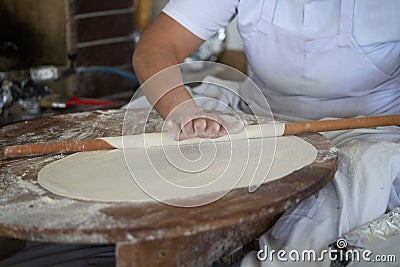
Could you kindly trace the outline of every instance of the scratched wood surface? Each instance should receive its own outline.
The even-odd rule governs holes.
[[[171,262],[171,258],[168,253],[174,253],[174,264],[183,264],[205,266],[252,240],[264,232],[276,216],[318,190],[332,179],[337,165],[337,151],[327,139],[318,134],[300,136],[318,149],[317,159],[311,164],[281,179],[265,184],[254,193],[248,193],[246,188],[234,190],[218,201],[205,206],[194,208],[178,208],[155,202],[141,204],[129,203],[115,203],[83,201],[60,197],[41,188],[37,182],[37,174],[42,167],[67,155],[52,155],[0,161],[0,236],[28,240],[48,242],[106,244],[116,243],[119,262],[118,266],[132,266],[131,261],[144,262],[142,266],[149,266],[156,264]],[[123,124],[134,133],[160,131],[162,122],[156,113],[150,113],[146,121],[146,111],[128,111],[127,116],[123,110],[108,110],[67,114],[33,120],[5,126],[0,129],[0,146],[12,145],[35,142],[62,141],[121,135]],[[246,115],[247,121],[252,121],[253,117]],[[133,248],[137,253],[131,253]]]

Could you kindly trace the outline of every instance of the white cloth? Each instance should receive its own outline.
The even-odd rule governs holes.
[[[398,59],[400,51],[400,0],[356,0],[354,10],[354,36],[361,49],[370,59],[376,65],[387,73],[393,72],[398,65]],[[244,1],[234,0],[204,0],[200,1],[194,0],[171,0],[162,11],[172,17],[201,39],[206,40],[212,36],[221,28],[227,25],[237,13],[239,27],[252,26],[262,19],[262,11],[266,0],[248,0]],[[340,0],[279,0],[275,9],[273,24],[296,37],[305,41],[312,40],[339,33],[339,20]],[[240,31],[241,36],[246,37],[250,32]]]
[[[231,0],[218,1],[172,0],[163,11],[201,38],[206,39],[219,28],[226,25],[234,15],[238,14],[238,28],[244,42],[244,47],[252,72],[251,76],[265,94],[274,113],[287,120],[321,119],[327,117],[351,117],[370,115],[400,114],[400,1],[353,0],[331,1],[324,0],[304,1],[276,0],[249,0],[245,1]],[[341,235],[382,215],[388,208],[399,206],[400,178],[400,131],[398,126],[382,128],[325,133],[339,147],[339,165],[334,180],[318,193],[318,197],[312,196],[282,216],[272,229],[260,238],[260,248],[266,245],[271,249],[298,249],[313,249],[318,252]],[[269,266],[282,265],[276,262],[256,264],[248,257],[243,264]],[[248,92],[249,102],[258,100]],[[299,264],[312,267],[311,262]]]
[[[283,249],[288,252],[295,248],[301,252],[308,249],[314,249],[317,254],[322,250],[327,248],[327,244],[334,241],[344,234],[381,216],[388,209],[400,205],[399,197],[400,193],[400,128],[394,126],[374,129],[365,129],[324,133],[326,137],[330,138],[339,149],[339,165],[333,181],[319,191],[317,195],[310,197],[291,210],[287,211],[269,231],[260,238],[260,247],[278,250]],[[278,263],[275,258],[275,262],[264,262],[265,265],[258,264],[253,266],[290,266],[289,263]],[[318,262],[301,263],[306,266],[330,266],[327,260],[325,264]]]
[[[261,1],[257,0],[223,0],[219,1],[209,0],[198,1],[194,0],[173,0],[162,10],[202,39],[207,39],[220,28],[224,26],[237,14],[238,18],[238,28],[244,42],[244,46],[253,74],[250,75],[267,97],[272,111],[287,120],[316,119],[327,117],[353,117],[361,115],[385,115],[393,113],[400,113],[400,30],[400,15],[399,0],[390,0],[378,3],[374,0],[357,0],[354,7],[347,7],[346,12],[350,15],[354,13],[354,18],[347,16],[348,20],[340,20],[341,0],[329,1],[325,0],[305,1],[280,0],[276,2],[268,0]],[[349,53],[358,53],[364,60],[358,60],[352,65],[347,64],[346,56],[338,50],[329,50],[336,45],[332,41],[354,49]],[[376,71],[372,74],[367,75],[359,69],[368,66]],[[380,21],[371,28],[370,21]],[[347,88],[343,88],[336,81],[341,81]],[[293,74],[293,70],[299,72],[301,76]],[[323,76],[328,76],[326,81],[321,80]],[[332,39],[339,33],[343,36]],[[274,38],[268,42],[266,36]],[[271,23],[273,31],[267,28]],[[289,48],[292,53],[286,53]],[[313,53],[318,50],[318,56]],[[247,92],[250,98],[252,92]],[[373,6],[374,12],[369,11]],[[349,84],[353,87],[348,90]],[[347,4],[350,0],[344,0]]]
[[[240,103],[241,99],[238,94],[237,94],[241,85],[239,82],[223,80],[212,76],[206,76],[201,84],[195,87],[186,87],[186,88],[193,98],[197,105],[205,111],[210,111],[211,110],[229,113],[232,111],[240,111]],[[151,109],[151,106],[144,95],[140,95],[121,109]]]
[[[255,24],[262,16],[262,10],[266,0],[249,0],[245,1],[235,0],[221,0],[217,1],[209,0],[198,1],[194,0],[171,0],[162,11],[171,16],[199,37],[205,40],[210,38],[221,28],[227,25],[232,18],[238,13],[241,21],[243,25]],[[275,9],[274,24],[304,40],[310,40],[338,33],[339,27],[339,20],[340,0],[279,0]],[[400,25],[399,16],[400,4],[399,0],[385,0],[381,1],[373,0],[356,0],[355,7],[354,34],[360,45],[369,45],[375,43],[398,41],[400,37],[399,29]]]
[[[254,73],[254,79],[268,99],[273,112],[287,120],[315,120],[327,117],[353,117],[361,115],[384,115],[392,113],[400,113],[400,68],[394,76],[385,73],[376,67],[360,49],[353,37],[353,30],[354,0],[343,0],[340,8],[339,33],[305,42],[292,35],[288,34],[272,24],[274,17],[274,11],[277,5],[277,0],[266,0],[261,13],[261,20],[254,25],[239,25],[239,31],[244,32],[250,32],[243,37],[248,60]],[[400,65],[399,58],[396,66]]]

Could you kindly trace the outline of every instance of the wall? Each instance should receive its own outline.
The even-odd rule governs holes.
[[[131,57],[134,47],[133,37],[135,4],[135,0],[0,0],[0,41],[13,41],[19,46],[21,57],[20,68],[44,65],[59,65],[64,66],[69,64],[68,53],[76,55],[76,65],[83,66],[104,65],[117,67],[132,72]],[[132,92],[137,88],[133,82],[115,75],[95,74],[86,74],[77,76],[71,79],[52,84],[57,91],[64,91],[68,96],[73,94],[86,97],[98,97],[123,92]]]
[[[70,26],[69,51],[76,53],[77,66],[83,66],[104,65],[117,67],[132,72],[131,59],[134,48],[133,33],[135,29],[134,22],[135,2],[131,0],[69,0],[70,18]],[[115,75],[93,74],[86,74],[76,77],[75,82],[77,95],[84,96],[100,96],[123,92],[133,92],[136,88],[133,82]]]
[[[1,0],[0,7],[0,41],[12,41],[18,45],[21,56],[20,67],[26,67],[50,64],[63,65],[66,61],[67,57],[65,52],[67,47],[65,40],[66,36],[65,24],[66,2],[62,0]]]

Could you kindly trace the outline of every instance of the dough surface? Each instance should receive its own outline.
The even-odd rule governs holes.
[[[100,138],[116,148],[147,148],[167,146],[186,145],[197,144],[202,141],[205,142],[221,142],[245,140],[263,137],[272,137],[284,135],[285,123],[267,123],[269,124],[251,125],[245,126],[245,130],[237,134],[225,135],[221,137],[213,139],[190,138],[179,142],[179,143],[171,138],[167,132],[155,133],[149,133],[137,135],[131,135],[120,137],[108,137]]]
[[[295,136],[285,136],[276,138],[260,138],[245,140],[238,140],[231,142],[206,142],[198,144],[188,144],[180,146],[117,149],[109,151],[82,152],[71,155],[47,165],[39,172],[38,181],[41,186],[58,195],[66,197],[85,200],[115,202],[125,201],[140,202],[156,200],[141,190],[151,188],[150,194],[157,199],[163,200],[172,198],[183,199],[205,194],[228,191],[234,188],[248,187],[253,178],[266,182],[281,178],[313,162],[317,155],[317,150],[309,143]]]

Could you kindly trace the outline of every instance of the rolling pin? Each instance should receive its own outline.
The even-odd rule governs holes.
[[[211,140],[216,142],[223,141],[247,139],[265,137],[321,132],[376,127],[383,126],[400,125],[400,115],[392,115],[388,116],[382,116],[355,118],[351,118],[334,120],[314,121],[290,123],[282,123],[255,125],[246,126],[246,130],[241,133],[228,136],[224,136]],[[119,148],[123,148],[124,143],[121,137],[112,137],[108,138],[102,138],[91,140],[82,140],[62,142],[37,143],[3,147],[3,157],[10,158],[39,155],[65,153],[70,153],[84,151],[107,150]],[[196,143],[205,139],[197,138],[189,139],[178,142],[173,140],[164,133],[148,133],[150,134],[131,136],[132,138],[129,142],[129,148],[151,147]]]

